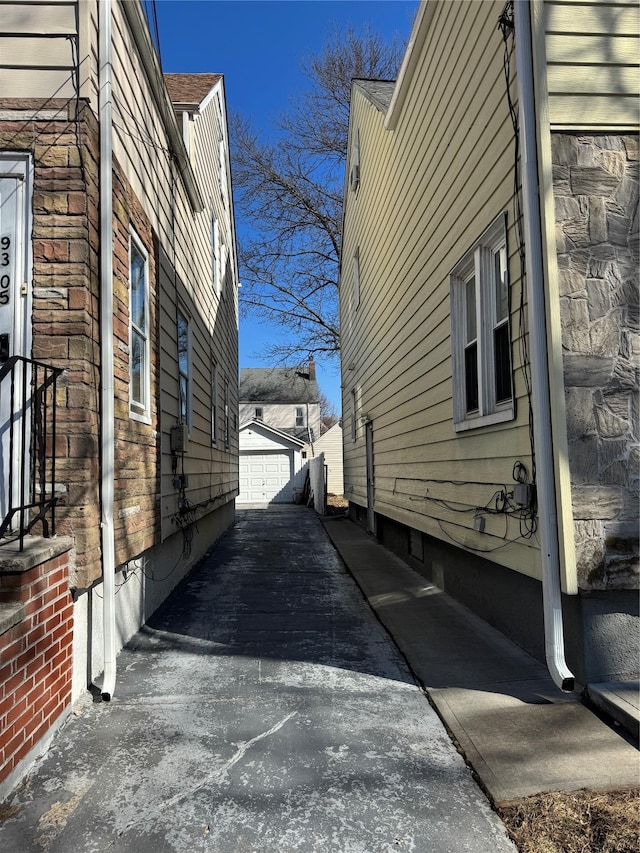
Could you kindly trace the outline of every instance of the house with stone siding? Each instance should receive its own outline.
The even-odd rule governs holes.
[[[473,3],[422,1],[397,81],[355,80],[352,88],[340,282],[345,494],[353,517],[432,581],[546,663],[560,687],[598,691],[597,684],[638,677],[638,180],[638,17],[635,3],[541,0]]]
[[[238,482],[238,283],[224,84],[221,74],[163,74],[141,2],[116,0],[27,3],[19,0],[3,5],[0,20],[0,190],[1,210],[0,356],[0,799],[18,781],[67,716],[72,704],[92,683],[106,700],[117,690],[114,656],[233,521]]]

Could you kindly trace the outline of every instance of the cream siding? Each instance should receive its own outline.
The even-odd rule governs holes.
[[[350,265],[343,263],[341,276],[344,412],[351,411],[351,389],[357,388],[359,418],[364,414],[373,421],[375,510],[443,540],[483,553],[491,551],[492,559],[530,575],[538,575],[537,542],[520,538],[517,521],[487,514],[485,534],[473,530],[473,507],[489,504],[495,492],[513,486],[512,467],[518,459],[530,468],[527,401],[519,365],[518,311],[521,285],[513,219],[513,133],[508,112],[503,71],[503,43],[496,25],[503,3],[435,3],[429,29],[393,132],[384,129],[384,116],[355,85],[350,134],[359,129],[361,178],[358,194],[347,192],[343,257],[348,259],[359,246],[361,301],[356,320],[346,313],[351,279]],[[511,316],[517,417],[514,421],[457,435],[453,429],[449,297],[449,272],[498,215],[508,212],[508,244],[512,299]],[[358,439],[353,443],[349,424],[345,430],[345,497],[366,506],[364,427],[358,422]]]
[[[177,496],[174,486],[169,431],[178,419],[178,403],[176,317],[178,308],[189,318],[191,338],[191,416],[189,449],[185,457],[185,472],[188,476],[187,499],[194,505],[210,499],[230,500],[238,492],[237,454],[237,380],[237,266],[234,249],[235,238],[229,205],[223,203],[218,164],[218,141],[222,138],[227,145],[223,85],[218,82],[216,95],[192,122],[193,149],[191,158],[201,194],[208,202],[201,213],[194,213],[182,180],[172,162],[162,118],[146,80],[146,75],[120,4],[114,4],[114,155],[123,166],[160,240],[162,258],[160,280],[160,340],[163,377],[161,392],[162,458],[162,537],[177,531],[172,518],[177,509]],[[225,284],[219,298],[213,292],[211,225],[213,214],[218,218],[221,237],[230,252],[230,280]],[[211,360],[218,364],[218,437],[214,445],[211,440]],[[229,447],[225,446],[224,382],[229,384]]]
[[[193,165],[206,209],[195,214],[184,183],[173,162],[167,128],[141,60],[140,49],[131,32],[122,2],[112,2],[113,157],[125,174],[152,227],[158,246],[158,282],[151,282],[151,297],[159,301],[161,385],[160,413],[162,457],[161,495],[163,539],[177,529],[171,518],[179,507],[174,486],[169,431],[178,418],[176,314],[179,305],[190,319],[192,348],[191,377],[192,420],[189,450],[185,457],[185,470],[189,478],[186,496],[193,505],[218,498],[220,503],[233,499],[238,487],[237,380],[238,280],[229,168],[222,188],[219,164],[219,141],[228,146],[223,82],[216,83],[216,91],[192,123]],[[0,91],[4,97],[55,99],[85,96],[98,114],[98,6],[96,0],[80,0],[76,2],[19,3],[0,5]],[[212,215],[219,219],[221,238],[227,248],[230,274],[218,298],[213,291],[211,233]],[[218,441],[211,446],[211,360],[218,364]],[[224,445],[224,382],[229,388],[228,406],[230,429],[229,448]],[[155,246],[144,247],[151,255]]]
[[[262,408],[263,412],[262,422],[275,428],[284,431],[297,430],[309,427],[313,430],[314,440],[320,436],[320,412],[318,403],[267,403],[259,401],[253,401],[249,403],[245,402],[240,403],[239,410],[240,423],[243,424],[255,419],[255,408]],[[302,427],[296,427],[296,408],[302,408],[304,415],[304,423]]]
[[[344,490],[343,467],[343,431],[340,423],[336,423],[316,442],[315,447],[316,456],[323,452],[327,471],[327,490],[329,494],[342,495]]]
[[[606,129],[610,131],[638,128],[638,92],[640,87],[639,54],[640,15],[635,0],[614,0],[610,2],[556,2],[544,2],[544,19],[550,123],[552,129]]]
[[[0,94],[4,97],[37,98],[70,98],[77,94],[74,71],[78,46],[78,32],[76,22],[76,2],[60,2],[34,3],[17,1],[13,3],[0,5]]]

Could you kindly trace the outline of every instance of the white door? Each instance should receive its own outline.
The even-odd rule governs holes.
[[[29,156],[3,153],[0,157],[0,375],[4,364],[14,355],[29,356],[31,352],[30,227],[31,164]],[[19,363],[0,382],[0,523],[9,509],[9,480],[10,462],[23,459],[23,472],[18,465],[14,465],[12,481],[12,506],[21,505],[21,480],[24,488],[23,498],[27,499],[28,491],[29,453],[22,447],[21,404],[23,378],[26,385],[27,407],[29,403],[30,367],[23,371],[23,366]],[[30,443],[29,420],[27,416],[24,444],[27,449]],[[13,421],[13,439],[11,447],[11,421]],[[11,391],[12,384],[14,389],[12,412]]]
[[[239,493],[238,502],[263,503],[282,502],[291,503],[293,499],[293,459],[291,453],[281,452],[268,452],[266,453],[245,453],[240,456],[239,463]]]

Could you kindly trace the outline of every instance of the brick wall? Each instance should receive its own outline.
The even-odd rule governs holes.
[[[19,764],[49,731],[61,714],[70,707],[71,697],[73,607],[69,584],[69,539],[66,550],[29,568],[0,571],[0,784],[14,771]],[[55,545],[58,551],[65,547],[61,540]]]
[[[157,283],[158,267],[158,246],[151,225],[130,185],[116,163],[113,184],[114,229],[114,369],[115,417],[115,495],[114,522],[117,565],[137,556],[160,541],[160,440],[158,428],[159,390],[159,316],[157,300],[159,291]],[[149,291],[150,383],[150,425],[129,417],[129,326],[130,322],[129,299],[129,243],[132,227],[148,254]]]
[[[553,134],[552,139],[554,188],[567,422],[578,579],[581,590],[638,588],[638,510],[640,419],[638,401],[638,358],[640,354],[638,266],[638,137]]]

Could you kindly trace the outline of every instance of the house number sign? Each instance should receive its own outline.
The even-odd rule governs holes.
[[[10,251],[12,243],[10,236],[5,235],[0,238],[0,305],[8,305],[10,301],[11,283],[11,258]]]

